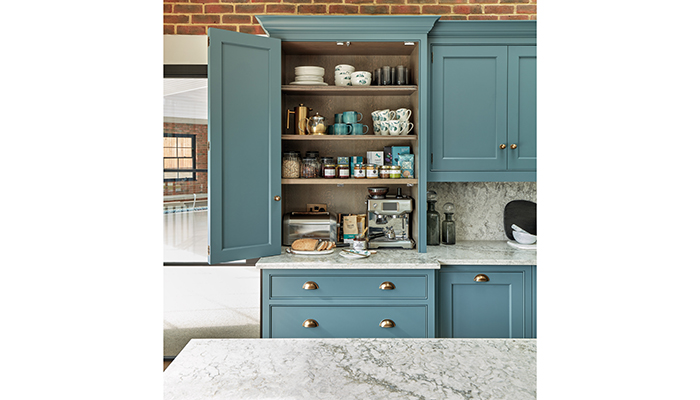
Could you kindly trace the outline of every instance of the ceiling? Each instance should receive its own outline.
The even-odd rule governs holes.
[[[207,119],[207,78],[165,78],[163,85],[163,92],[164,118],[168,118]]]

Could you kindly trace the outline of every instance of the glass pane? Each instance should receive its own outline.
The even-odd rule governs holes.
[[[192,159],[190,158],[182,158],[177,160],[179,165],[178,164],[179,169],[192,169],[193,165],[192,164]]]
[[[164,182],[163,189],[164,211],[163,215],[164,241],[164,262],[206,262],[208,241],[207,224],[208,215],[207,204],[207,190],[206,173],[197,175],[197,180],[181,180]],[[207,143],[207,79],[179,79],[165,78],[163,87],[164,91],[163,130],[160,134],[181,134],[194,135],[195,140],[200,143]],[[173,148],[172,157],[191,157],[187,159],[172,159],[172,169],[181,166],[191,169],[198,165],[200,169],[207,169],[207,153],[197,154],[193,163],[191,148],[194,142],[192,137],[166,137],[163,144]],[[164,173],[164,179],[195,179],[195,173],[191,172]]]
[[[164,169],[177,169],[178,167],[178,159],[174,158],[170,159],[164,159]]]
[[[166,157],[177,157],[177,150],[176,148],[164,147],[164,152],[163,156]]]

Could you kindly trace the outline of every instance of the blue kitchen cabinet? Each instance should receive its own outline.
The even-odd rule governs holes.
[[[439,273],[438,284],[438,337],[454,338],[536,338],[535,323],[535,297],[534,266],[479,266],[442,266]]]
[[[266,15],[257,17],[269,38],[218,29],[209,29],[209,133],[210,141],[208,175],[209,195],[209,264],[280,254],[282,215],[291,212],[306,211],[306,204],[324,203],[334,213],[363,213],[367,186],[390,185],[392,195],[400,187],[404,194],[415,198],[411,235],[421,253],[426,251],[425,230],[428,129],[426,111],[428,100],[427,82],[428,76],[428,33],[440,16],[282,16]],[[363,155],[368,151],[381,151],[387,146],[409,146],[415,156],[415,179],[390,180],[281,179],[282,151],[321,151],[321,156],[333,157]],[[377,109],[410,107],[414,126],[410,136],[385,136],[363,135],[342,136],[292,135],[284,122],[287,112],[300,104],[305,104],[332,122],[335,113],[356,109],[364,115],[362,123],[371,126],[371,112]],[[361,70],[372,71],[385,65],[405,65],[411,69],[411,85],[396,86],[334,87],[334,67],[338,64],[350,64]],[[295,85],[295,66],[316,65],[325,67],[324,81],[328,86]]]
[[[430,164],[427,181],[536,181],[536,21],[439,21],[430,34],[431,67],[430,78]]]
[[[261,331],[264,338],[435,338],[436,293],[435,282],[436,270],[354,270],[342,269],[314,270],[284,270],[262,269]]]

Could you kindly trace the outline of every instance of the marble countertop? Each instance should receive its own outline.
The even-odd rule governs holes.
[[[340,268],[357,269],[439,269],[441,265],[537,265],[536,250],[525,250],[512,248],[506,241],[462,241],[452,245],[428,246],[426,253],[420,253],[416,250],[392,249],[378,249],[377,253],[365,259],[348,259],[339,255],[340,249],[336,249],[332,255],[304,256],[288,254],[283,247],[280,256],[261,257],[256,264],[257,269],[336,269]]]
[[[164,372],[164,399],[172,400],[223,399],[424,399],[508,399],[519,400],[536,399],[536,339],[192,339]]]

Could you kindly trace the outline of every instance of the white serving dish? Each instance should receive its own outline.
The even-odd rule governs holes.
[[[313,75],[322,76],[325,74],[325,70],[323,67],[313,66],[299,66],[295,67],[295,74],[298,75]]]
[[[295,77],[295,81],[301,82],[302,81],[313,81],[322,82],[323,80],[323,76],[309,75],[298,75]]]

